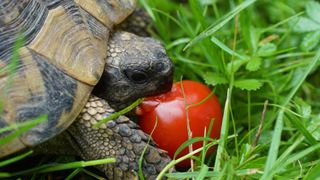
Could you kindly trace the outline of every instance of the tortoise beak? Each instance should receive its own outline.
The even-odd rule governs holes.
[[[157,90],[150,94],[146,95],[147,96],[159,95],[160,94],[165,93],[171,90],[173,82],[173,79],[174,65],[170,58],[166,56],[166,58],[163,58],[161,62],[161,68],[158,67],[157,69],[159,76],[156,78],[158,78],[157,87],[158,85]]]

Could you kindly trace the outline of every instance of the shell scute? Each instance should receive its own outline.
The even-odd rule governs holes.
[[[0,128],[13,124],[30,120],[44,114],[48,114],[48,119],[7,144],[0,146],[0,158],[28,146],[33,146],[51,138],[66,129],[75,119],[79,114],[87,101],[93,87],[99,79],[104,68],[109,34],[113,25],[117,24],[134,10],[134,0],[108,0],[104,1],[94,0],[89,1],[73,0],[66,1],[58,0],[1,0],[0,6],[0,100],[3,105],[0,110]],[[23,46],[18,51],[17,65],[11,67],[13,50],[20,33],[24,38]],[[107,12],[104,3],[114,3],[114,8]],[[98,15],[94,13],[96,9],[91,8],[99,5],[101,10]],[[7,136],[7,133],[1,133],[0,138]]]

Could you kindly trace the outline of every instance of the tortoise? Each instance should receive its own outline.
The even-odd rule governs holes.
[[[99,170],[103,171],[109,179],[135,179],[138,168],[138,161],[146,145],[148,147],[144,157],[142,170],[147,179],[152,179],[170,160],[164,151],[160,149],[153,143],[147,144],[148,136],[141,131],[137,125],[124,115],[97,128],[92,127],[96,122],[113,113],[117,109],[122,108],[138,98],[167,91],[171,88],[172,81],[173,65],[160,42],[151,38],[139,36],[114,28],[125,20],[136,8],[136,0],[1,0],[0,6],[0,128],[6,127],[13,124],[27,122],[46,113],[47,120],[32,128],[6,144],[0,146],[0,158],[4,157],[27,148],[33,148],[55,153],[71,151],[76,153],[86,160],[110,157],[116,157],[116,163],[98,166]],[[23,36],[22,46],[17,49],[18,56],[16,66],[12,74],[12,57],[15,52],[15,43]],[[12,131],[0,133],[0,138],[7,137]]]

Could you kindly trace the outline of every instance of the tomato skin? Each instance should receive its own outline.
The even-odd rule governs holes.
[[[157,118],[157,125],[152,135],[152,137],[159,146],[161,148],[167,151],[170,157],[173,158],[175,152],[182,143],[188,140],[185,100],[184,99],[183,92],[181,88],[181,82],[176,82],[173,86],[170,92],[160,95],[146,98],[140,106],[142,114],[139,118],[139,124],[144,132],[151,133],[156,123]],[[219,138],[222,118],[222,110],[217,97],[213,95],[201,105],[189,107],[188,112],[190,122],[190,126],[192,133],[192,137],[203,137],[205,128],[207,132],[211,121],[214,117],[214,123],[210,137],[215,139]],[[182,83],[188,105],[197,104],[207,97],[212,92],[209,88],[201,83],[187,80],[183,80]],[[177,166],[179,167],[188,167],[190,162],[189,159],[188,161],[184,161]],[[193,150],[202,147],[202,142],[193,143]],[[185,148],[178,156],[178,158],[188,153],[188,148]]]

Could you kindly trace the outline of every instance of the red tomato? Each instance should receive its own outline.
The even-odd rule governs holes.
[[[181,83],[177,82],[173,86],[170,92],[156,96],[146,98],[140,105],[141,115],[139,118],[139,124],[143,131],[150,134],[154,127],[156,122],[156,116],[158,120],[156,128],[152,135],[153,138],[160,147],[168,152],[170,157],[173,158],[174,154],[179,146],[184,142],[188,140],[186,113],[186,108],[184,98],[181,87]],[[188,113],[190,122],[190,126],[192,133],[192,137],[203,137],[205,128],[207,132],[210,125],[210,121],[214,118],[214,123],[210,137],[215,138],[219,138],[222,118],[222,110],[217,97],[213,95],[206,101],[202,104],[195,106],[189,108]],[[207,97],[212,92],[209,88],[201,83],[187,80],[183,80],[182,83],[188,105],[197,104]],[[179,167],[188,167],[190,163],[190,159],[189,161],[184,161],[177,166]],[[193,150],[202,147],[202,142],[193,143]],[[184,155],[188,154],[188,148],[185,148],[178,156],[178,158]]]

